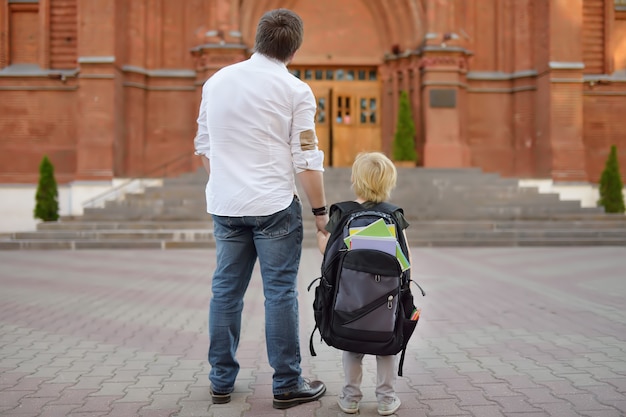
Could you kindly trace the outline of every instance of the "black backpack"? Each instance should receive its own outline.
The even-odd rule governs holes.
[[[364,227],[382,218],[387,225],[394,225],[398,242],[404,254],[408,254],[407,243],[393,213],[401,208],[385,202],[366,208],[353,200],[334,204],[330,208],[331,217],[339,210],[340,219],[331,234],[324,253],[320,277],[315,279],[308,287],[308,291],[318,281],[313,306],[316,325],[310,337],[310,353],[316,356],[313,344],[314,331],[319,329],[322,340],[331,347],[352,352],[377,355],[394,355],[402,351],[397,375],[402,376],[402,370],[407,344],[416,326],[419,317],[410,288],[410,269],[403,271],[397,257],[381,250],[367,249],[348,249],[344,240],[350,233],[350,228]],[[426,295],[421,287],[416,283],[422,294]]]

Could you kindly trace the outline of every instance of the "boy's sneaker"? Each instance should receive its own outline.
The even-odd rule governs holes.
[[[349,414],[355,414],[358,412],[359,408],[359,403],[356,401],[351,400],[344,398],[339,397],[338,400],[338,405],[342,412]]]
[[[384,416],[388,416],[393,414],[397,411],[401,404],[401,400],[395,396],[392,398],[388,398],[378,403],[378,411],[379,415]]]

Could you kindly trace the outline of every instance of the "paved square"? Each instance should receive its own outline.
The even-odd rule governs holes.
[[[235,416],[343,416],[335,402],[342,383],[340,353],[315,340],[316,358],[309,354],[308,345],[313,323],[311,304],[314,295],[305,288],[318,275],[321,256],[315,249],[304,249],[300,275],[301,344],[305,376],[322,379],[329,387],[321,401],[282,411],[271,407],[271,372],[265,356],[262,289],[257,268],[246,298],[245,317],[239,356],[242,368],[231,404],[212,406],[208,390],[206,354],[207,344],[207,315],[214,250],[182,250],[32,251],[0,252],[0,416],[140,416],[144,417]],[[423,312],[404,365],[404,377],[398,378],[397,391],[403,403],[397,416],[518,416],[522,417],[561,416],[617,417],[626,415],[626,248],[414,248],[414,276],[428,294],[420,300]],[[377,415],[374,393],[375,361],[366,356],[361,415]]]

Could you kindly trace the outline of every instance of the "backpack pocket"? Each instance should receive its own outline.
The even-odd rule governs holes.
[[[402,334],[403,340],[403,348],[407,345],[415,329],[419,319],[419,315],[414,319],[412,318],[413,314],[416,309],[414,302],[414,298],[409,289],[408,285],[400,290],[400,297],[402,313],[402,326],[403,330]]]
[[[336,336],[357,342],[389,343],[396,338],[398,316],[399,312],[398,307],[399,303],[401,271],[397,259],[393,256],[383,252],[369,249],[348,251],[339,270],[336,295],[333,304],[333,312],[331,320],[332,331]]]
[[[326,338],[330,336],[329,322],[330,318],[328,312],[331,306],[333,297],[333,288],[323,276],[315,290],[315,296],[313,305],[313,309],[315,321],[322,337],[322,338]]]

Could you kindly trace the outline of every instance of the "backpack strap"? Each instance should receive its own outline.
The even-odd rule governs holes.
[[[318,330],[318,328],[317,324],[316,324],[310,336],[309,345],[311,356],[317,356],[314,347],[313,338],[316,330]]]
[[[329,215],[332,216],[335,211],[339,211],[340,214],[339,217],[342,217],[343,215],[361,210],[378,210],[382,211],[391,215],[396,211],[400,211],[403,215],[404,213],[403,209],[391,203],[387,202],[381,202],[370,208],[365,208],[362,204],[355,201],[345,201],[341,202],[335,203],[330,206]]]
[[[387,202],[380,202],[375,206],[371,209],[376,209],[389,213],[389,214],[393,214],[394,212],[399,210],[403,215],[404,213],[403,209],[391,203]]]
[[[339,211],[340,215],[339,217],[351,212],[363,209],[363,206],[359,203],[355,201],[345,201],[341,202],[335,203],[330,206],[329,215],[330,217],[335,211]]]
[[[405,357],[406,349],[406,345],[402,349],[399,361],[398,370],[398,376],[403,376],[403,365]]]
[[[315,350],[314,351],[313,339],[315,332],[319,328],[316,322],[314,329],[312,330],[310,338],[309,343],[310,352],[312,356],[317,356]],[[321,281],[321,277],[318,277],[309,284],[306,291],[310,291],[315,282],[319,280]]]

